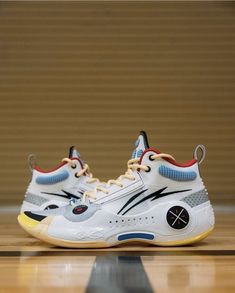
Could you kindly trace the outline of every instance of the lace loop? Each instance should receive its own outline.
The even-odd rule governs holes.
[[[94,178],[92,172],[91,174],[90,169],[88,165],[86,164],[84,164],[83,168],[78,172],[75,173],[76,177],[79,177],[83,175],[85,176],[85,175],[89,177],[86,182],[87,183],[91,183],[100,182],[98,178]],[[67,162],[73,169],[76,165],[73,160],[72,160],[68,158],[64,158],[62,161],[63,162]]]

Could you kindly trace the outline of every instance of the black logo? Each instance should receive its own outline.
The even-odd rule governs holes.
[[[54,204],[48,206],[43,210],[49,210],[58,208],[58,206]]]
[[[41,193],[50,195],[54,195],[56,196],[65,198],[70,199],[74,198],[75,199],[79,199],[83,194],[82,192],[78,191],[79,194],[81,194],[80,196],[78,195],[73,194],[64,190],[60,190],[65,194],[54,193],[46,192],[41,192]]]
[[[138,205],[145,201],[149,199],[151,199],[151,201],[153,201],[159,198],[173,194],[189,191],[192,189],[181,190],[177,191],[166,192],[162,192],[164,191],[168,188],[166,187],[163,188],[158,190],[157,191],[150,194],[143,198],[123,212],[122,215],[124,215],[129,211]],[[146,189],[136,194],[129,199],[123,207],[119,210],[118,214],[122,212],[127,206],[143,193],[148,190]]]
[[[168,211],[166,217],[168,223],[172,228],[177,229],[181,229],[187,226],[189,222],[189,215],[186,209],[180,206],[172,206]]]
[[[85,212],[88,208],[88,206],[84,205],[79,205],[77,206],[73,209],[73,213],[76,214],[81,214]]]

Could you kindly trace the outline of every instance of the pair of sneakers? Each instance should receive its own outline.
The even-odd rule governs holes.
[[[136,142],[132,158],[128,161],[126,173],[115,180],[109,180],[106,184],[93,177],[87,164],[83,162],[75,148],[71,146],[68,158],[63,159],[62,164],[50,171],[46,172],[34,165],[32,179],[28,187],[18,220],[22,228],[30,234],[39,239],[57,246],[76,248],[110,247],[127,242],[143,242],[163,246],[176,246],[190,244],[199,241],[207,236],[214,228],[214,212],[208,197],[208,194],[199,172],[199,165],[205,157],[205,147],[199,144],[195,149],[193,159],[184,164],[179,163],[170,155],[149,147],[147,136],[145,132],[141,131]],[[203,153],[198,161],[198,151]]]

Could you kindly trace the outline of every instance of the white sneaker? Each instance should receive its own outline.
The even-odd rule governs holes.
[[[32,178],[25,194],[25,197],[21,208],[21,212],[28,211],[34,211],[54,209],[68,204],[71,199],[78,199],[82,196],[84,192],[94,189],[100,183],[98,179],[92,177],[88,165],[82,161],[79,154],[74,147],[70,147],[68,158],[63,159],[61,164],[55,168],[49,171],[43,171],[37,166],[32,166]]]
[[[199,165],[205,157],[205,148],[201,145],[196,148],[194,154],[194,159],[184,164],[177,163],[171,155],[161,153],[157,150],[149,147],[146,134],[141,132],[137,141],[132,160],[128,161],[128,171],[116,180],[110,180],[105,184],[96,187],[94,191],[85,193],[81,202],[76,202],[57,210],[57,214],[53,215],[48,211],[33,213],[22,213],[18,218],[20,225],[27,231],[34,236],[49,243],[65,247],[85,248],[94,247],[108,247],[131,241],[147,242],[155,245],[174,246],[194,243],[206,237],[212,230],[214,226],[214,213],[203,182],[199,172]],[[200,148],[203,155],[199,163],[197,159],[197,153]]]

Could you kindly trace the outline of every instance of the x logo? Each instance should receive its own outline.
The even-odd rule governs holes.
[[[189,221],[189,215],[186,209],[180,206],[175,206],[171,208],[170,208],[167,213],[167,221],[170,226],[175,229],[181,229],[187,226],[187,225]]]

